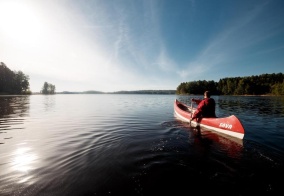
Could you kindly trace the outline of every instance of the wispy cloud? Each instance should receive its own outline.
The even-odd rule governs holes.
[[[21,70],[30,76],[32,91],[38,91],[45,80],[51,78],[59,83],[55,85],[58,91],[65,90],[100,90],[104,91],[150,89],[174,89],[180,82],[204,78],[209,75],[218,67],[229,65],[241,58],[245,58],[248,54],[252,56],[270,53],[283,50],[283,44],[279,43],[268,47],[256,47],[283,33],[282,22],[273,23],[267,19],[270,13],[261,18],[272,1],[262,1],[258,4],[250,5],[250,10],[240,7],[234,8],[234,13],[228,18],[222,17],[217,25],[222,24],[218,30],[214,29],[209,32],[204,33],[204,29],[209,22],[215,24],[213,20],[204,20],[204,25],[194,20],[204,18],[203,8],[208,8],[202,2],[193,0],[184,1],[185,8],[181,14],[179,9],[172,9],[172,5],[180,6],[180,2],[176,4],[172,1],[154,1],[150,0],[140,1],[55,1],[35,1],[24,0],[15,2],[23,4],[29,2],[30,10],[26,16],[33,15],[36,21],[40,21],[38,30],[42,30],[34,42],[22,38],[22,43],[26,41],[30,44],[22,44],[15,39],[14,40],[0,31],[0,52],[5,63],[13,69]],[[7,24],[6,18],[0,22]],[[219,13],[212,9],[212,13]]]

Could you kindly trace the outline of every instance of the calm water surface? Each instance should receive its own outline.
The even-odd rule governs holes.
[[[243,124],[246,132],[243,140],[236,139],[201,129],[197,130],[178,120],[174,114],[173,103],[176,98],[190,105],[190,96],[166,95],[55,95],[50,96],[34,95],[30,96],[0,96],[0,196],[21,195],[33,196],[42,195],[152,195],[191,195],[208,193],[222,195],[284,195],[284,97],[254,97],[224,96],[214,97],[217,103],[216,110],[217,116],[221,117],[233,114],[237,116]]]

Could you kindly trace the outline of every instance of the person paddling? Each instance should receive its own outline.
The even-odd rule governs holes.
[[[204,99],[200,100],[201,99],[196,99],[192,98],[191,101],[196,102],[194,103],[198,104],[197,109],[193,115],[190,121],[195,119],[199,119],[204,117],[209,118],[216,118],[215,109],[215,100],[212,98],[211,97],[210,91],[205,91],[204,94]]]

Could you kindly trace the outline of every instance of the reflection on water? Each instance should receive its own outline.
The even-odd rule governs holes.
[[[22,148],[15,149],[17,150],[11,155],[14,157],[12,163],[12,167],[13,169],[18,171],[27,173],[28,172],[32,169],[32,164],[37,158],[37,156],[33,153],[32,152],[31,148],[26,147],[22,147]]]
[[[222,151],[220,152],[227,154],[228,157],[235,158],[240,158],[242,154],[243,148],[243,140],[225,135],[205,130],[200,130],[203,128],[198,127],[193,129],[197,130],[196,131],[196,138],[202,141],[203,140],[211,141],[212,143],[217,144],[218,148],[217,152],[218,151]]]
[[[179,121],[178,126],[180,126],[189,130],[192,131],[193,135],[189,135],[190,139],[190,140],[194,140],[195,145],[206,145],[211,144],[208,146],[213,146],[217,149],[213,149],[217,152],[226,154],[229,157],[237,159],[241,157],[242,156],[243,148],[243,140],[229,136],[224,134],[213,132],[204,128],[197,126],[198,127],[193,127],[189,124],[181,121]]]
[[[4,144],[9,140],[13,138],[13,136],[8,132],[10,131],[19,129],[23,129],[23,122],[26,117],[28,117],[29,113],[30,101],[30,97],[28,96],[0,96],[0,144]]]
[[[47,111],[51,110],[55,105],[56,103],[56,96],[54,95],[48,95],[44,96],[43,100],[44,110]]]
[[[141,195],[165,194],[180,195],[185,192],[214,193],[221,195],[233,195],[268,194],[283,190],[280,182],[274,179],[283,177],[284,143],[284,102],[283,97],[256,97],[224,96],[214,97],[217,105],[216,110],[218,116],[236,115],[241,121],[245,128],[245,138],[241,140],[206,130],[191,127],[188,123],[181,122],[174,117],[173,103],[176,98],[190,105],[191,96],[161,95],[55,95],[49,96],[33,95],[31,96],[0,96],[0,154],[0,195],[25,195],[29,196],[42,195]]]
[[[29,107],[30,96],[0,96],[0,118],[10,118],[25,117],[27,114]]]

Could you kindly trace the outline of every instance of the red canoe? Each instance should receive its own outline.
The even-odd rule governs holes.
[[[174,103],[174,110],[176,115],[180,120],[191,123],[191,125],[198,126],[214,131],[227,135],[241,139],[243,139],[244,135],[244,129],[242,124],[238,118],[236,116],[232,115],[227,117],[221,118],[202,118],[198,123],[196,120],[190,121],[191,117],[191,112],[195,112],[196,108],[192,108],[183,103],[182,103],[176,99]]]

